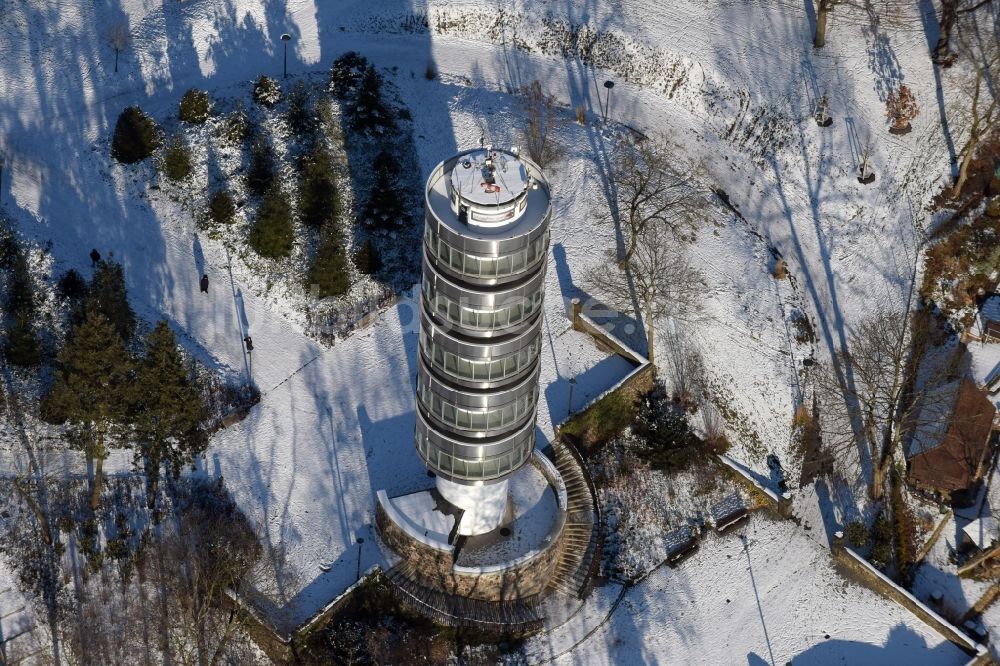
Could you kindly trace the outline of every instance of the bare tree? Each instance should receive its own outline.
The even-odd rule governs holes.
[[[986,140],[992,137],[997,128],[999,93],[997,86],[1000,81],[1000,18],[994,17],[988,27],[980,26],[971,18],[961,26],[958,37],[959,51],[967,67],[959,80],[958,87],[961,92],[961,99],[953,108],[954,113],[958,116],[968,132],[968,137],[960,153],[962,157],[958,177],[954,187],[954,197],[959,197],[967,181],[970,165],[977,151]]]
[[[990,4],[993,0],[973,0],[967,3],[960,0],[941,0],[941,16],[939,20],[939,38],[932,52],[934,63],[944,66],[950,66],[954,61],[955,56],[950,47],[950,41],[954,26],[960,15],[971,13],[984,6]]]
[[[559,144],[553,136],[562,122],[557,98],[543,91],[541,83],[535,80],[522,89],[520,95],[522,104],[526,117],[526,125],[523,131],[523,139],[530,158],[543,169],[557,159],[560,154]]]
[[[835,6],[839,4],[838,0],[818,0],[816,11],[816,24],[813,45],[816,48],[822,48],[825,44],[828,16]]]
[[[185,666],[214,666],[221,663],[255,663],[244,634],[252,617],[233,597],[247,595],[251,585],[260,585],[265,579],[265,562],[258,535],[221,487],[194,482],[189,490],[185,488],[176,499],[180,509],[144,538],[145,546],[134,556],[134,572],[116,581],[104,566],[98,579],[92,579],[80,599],[79,620],[85,630],[71,639],[73,652],[85,663],[170,663]]]
[[[873,313],[864,318],[849,335],[847,347],[837,354],[834,365],[822,368],[814,377],[820,403],[820,425],[823,441],[841,461],[859,454],[871,464],[870,495],[876,501],[883,499],[890,471],[906,439],[922,428],[941,425],[942,412],[923,408],[940,396],[942,388],[956,379],[960,358],[958,350],[935,349],[943,339],[931,314],[924,310],[910,311],[908,302],[901,306],[884,299]]]
[[[633,143],[627,143],[622,146],[612,174],[612,179],[617,199],[615,208],[623,231],[628,236],[626,252],[618,264],[623,268],[630,263],[640,238],[646,230],[658,226],[674,232],[696,228],[704,218],[707,201],[696,185],[700,170],[696,165],[677,165],[675,152],[663,140],[647,139]],[[660,230],[654,230],[655,235],[660,236]]]
[[[128,25],[127,20],[123,19],[113,23],[108,30],[107,36],[107,40],[114,50],[115,54],[115,63],[114,72],[118,73],[118,65],[120,52],[130,46],[131,42],[131,37]]]
[[[678,325],[677,320],[671,320],[668,325],[667,359],[666,368],[672,392],[672,397],[685,408],[692,408],[701,403],[705,385],[705,373],[704,362],[696,341],[686,328]]]
[[[699,300],[704,286],[700,272],[693,266],[682,244],[668,237],[664,229],[651,225],[638,234],[632,260],[624,271],[612,263],[598,268],[589,274],[588,281],[599,294],[609,300],[609,305],[623,311],[629,311],[636,307],[645,327],[647,339],[647,357],[654,363],[654,332],[658,322],[666,317],[684,322],[692,320],[699,310]]]

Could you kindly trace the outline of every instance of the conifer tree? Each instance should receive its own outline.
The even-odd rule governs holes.
[[[164,154],[163,159],[162,166],[164,174],[172,181],[180,181],[186,178],[190,175],[192,168],[192,158],[190,149],[184,142],[180,135],[176,135],[171,140]]]
[[[335,60],[331,68],[330,79],[330,89],[337,97],[342,99],[355,92],[361,81],[368,66],[368,60],[356,52],[350,51],[343,54]]]
[[[179,117],[182,121],[195,124],[199,124],[203,123],[208,119],[210,112],[210,100],[207,92],[194,88],[190,88],[184,95],[179,105]]]
[[[22,315],[16,315],[13,324],[7,329],[7,338],[4,345],[4,356],[13,365],[26,368],[39,366],[41,359],[41,344],[33,328],[29,317]]]
[[[351,287],[348,257],[341,240],[336,234],[331,234],[323,239],[315,255],[307,273],[307,286],[317,285],[319,291],[318,296],[323,298],[345,294]]]
[[[59,279],[57,283],[56,289],[59,296],[72,302],[80,302],[88,293],[88,287],[86,281],[76,269],[70,268]]]
[[[260,256],[271,258],[289,257],[293,249],[294,231],[288,199],[279,186],[273,186],[265,195],[258,210],[257,215],[248,237],[248,242],[253,250]]]
[[[137,162],[149,156],[162,142],[161,133],[153,120],[138,107],[133,106],[125,108],[117,120],[112,145],[112,157],[122,163],[132,163]]]
[[[368,238],[354,256],[354,263],[359,272],[366,275],[372,275],[378,272],[382,265],[380,255],[371,238]]]
[[[88,297],[85,301],[83,311],[77,317],[77,322],[81,321],[86,312],[95,311],[108,320],[126,345],[132,340],[136,326],[136,319],[128,301],[124,280],[124,273],[122,265],[112,260],[101,260],[95,270],[91,283]]]
[[[299,194],[299,214],[303,223],[315,227],[319,227],[336,218],[340,211],[340,202],[335,183],[332,159],[328,151],[319,144],[302,161],[302,178]]]
[[[258,136],[254,141],[251,148],[249,169],[247,175],[247,186],[255,195],[262,196],[274,184],[276,168],[274,152],[262,136]]]
[[[89,506],[95,510],[99,507],[103,477],[103,462],[112,446],[121,441],[125,430],[126,396],[130,382],[131,361],[119,335],[110,321],[96,311],[89,311],[83,320],[73,328],[65,346],[58,356],[58,369],[55,382],[45,401],[45,410],[53,421],[70,424],[69,440],[72,447],[83,452],[89,461],[94,462],[94,478]]]
[[[191,462],[207,447],[207,435],[202,427],[209,415],[198,388],[190,378],[185,368],[172,331],[165,320],[161,320],[147,338],[145,357],[139,362],[132,397],[133,422],[136,443],[135,460],[137,465],[141,464],[147,476],[147,502],[150,509],[154,507],[161,465],[165,464],[170,474],[177,479],[184,464]]]
[[[296,135],[301,136],[311,133],[316,128],[315,117],[315,112],[311,103],[307,86],[300,80],[293,87],[288,98],[287,122]]]
[[[398,185],[398,178],[399,168],[395,158],[385,151],[381,151],[376,158],[374,171],[375,181],[362,215],[365,225],[372,229],[394,229],[400,227],[408,215],[403,194]]]
[[[233,222],[236,210],[235,203],[231,194],[223,187],[214,192],[210,198],[208,211],[210,220],[217,224],[229,224]]]
[[[370,133],[382,134],[392,129],[394,122],[390,111],[386,106],[384,102],[381,89],[382,81],[373,65],[369,65],[366,70],[362,79],[352,108],[353,112],[353,125],[355,130]]]

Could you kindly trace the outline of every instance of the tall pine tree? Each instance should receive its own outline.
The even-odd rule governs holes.
[[[136,326],[136,318],[128,302],[122,265],[111,260],[103,260],[98,263],[91,281],[88,298],[84,302],[83,311],[77,314],[76,322],[81,323],[86,314],[92,311],[101,315],[110,322],[126,346],[132,340]]]
[[[206,448],[208,439],[202,425],[208,419],[208,412],[199,390],[186,371],[172,331],[165,320],[161,320],[146,339],[146,356],[139,362],[132,397],[133,424],[136,444],[135,459],[137,465],[141,464],[147,476],[147,503],[150,509],[154,507],[161,467],[164,463],[173,478],[177,478],[184,464],[191,462]]]
[[[294,230],[288,198],[279,186],[275,185],[264,196],[248,236],[248,244],[259,256],[270,258],[279,258],[291,256],[294,242]]]
[[[110,321],[96,311],[88,311],[83,320],[71,330],[67,343],[59,355],[56,381],[46,399],[46,411],[58,422],[69,423],[70,445],[83,452],[94,465],[94,476],[90,502],[91,508],[95,510],[99,507],[103,478],[103,462],[112,446],[124,441],[127,394],[132,363],[121,338]]]
[[[340,211],[340,200],[335,181],[333,163],[329,153],[322,145],[317,145],[302,161],[302,177],[299,192],[299,211],[302,222],[317,228],[337,217]]]

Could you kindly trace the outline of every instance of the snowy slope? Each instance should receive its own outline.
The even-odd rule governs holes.
[[[967,663],[969,657],[927,626],[915,621],[910,612],[864,588],[845,581],[832,567],[827,550],[799,531],[791,535],[783,526],[757,514],[745,528],[746,546],[737,533],[705,540],[698,552],[677,568],[662,567],[627,592],[604,624],[592,624],[593,633],[562,641],[564,630],[529,641],[528,652],[538,664],[555,656],[554,664],[611,664],[666,663],[721,664],[747,663],[752,666],[767,664],[889,664],[938,665]],[[601,604],[601,590],[589,604]]]

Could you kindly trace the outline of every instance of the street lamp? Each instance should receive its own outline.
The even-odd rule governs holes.
[[[606,100],[603,118],[604,123],[608,122],[607,121],[607,115],[609,111],[610,101],[610,97],[611,91],[614,86],[614,82],[610,80],[606,80],[603,85],[607,92],[606,95]]]
[[[280,37],[284,44],[284,57],[283,74],[283,78],[287,78],[287,46],[288,42],[291,38],[290,34],[284,32]]]
[[[0,201],[2,201],[3,193],[3,178],[5,163],[5,159],[3,155],[0,155]]]

